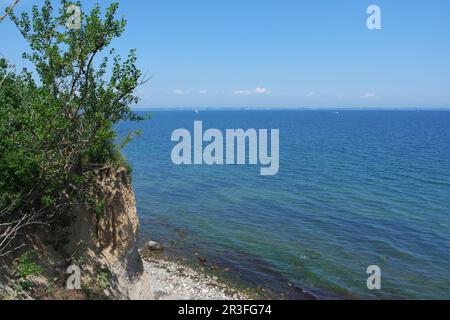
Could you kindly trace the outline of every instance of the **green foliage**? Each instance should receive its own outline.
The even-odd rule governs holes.
[[[11,73],[10,67],[4,59],[0,59],[0,79],[3,79],[0,89],[0,135],[2,138],[0,140],[0,193],[3,197],[3,201],[12,200],[12,194],[18,193],[24,190],[30,190],[37,179],[35,177],[39,175],[39,168],[36,164],[40,163],[44,160],[42,154],[36,154],[36,150],[41,147],[36,140],[32,136],[36,131],[41,131],[43,124],[37,125],[37,119],[29,113],[29,104],[37,89],[29,73],[23,72],[17,75]],[[34,130],[26,131],[33,126]]]
[[[116,150],[113,155],[113,161],[117,166],[125,168],[127,170],[128,174],[131,174],[132,172],[132,166],[119,150]]]
[[[4,59],[0,59],[0,147],[0,243],[5,243],[1,237],[5,237],[7,228],[15,221],[20,221],[23,217],[50,220],[55,216],[67,211],[72,195],[83,192],[84,172],[94,167],[115,164],[124,159],[117,153],[124,144],[114,145],[116,134],[113,127],[120,121],[138,121],[143,119],[133,113],[130,106],[138,102],[138,97],[133,94],[135,88],[144,82],[141,71],[136,67],[136,52],[132,49],[124,60],[109,47],[113,40],[124,33],[126,20],[117,18],[118,3],[113,3],[103,12],[98,4],[88,13],[82,12],[81,29],[68,29],[64,26],[70,14],[65,11],[69,5],[75,4],[81,7],[80,3],[61,0],[59,8],[54,10],[52,1],[45,0],[41,8],[33,6],[32,10],[18,15],[11,13],[11,18],[29,45],[30,51],[22,56],[33,64],[33,71],[11,72],[15,69]],[[27,215],[32,209],[36,211],[46,209],[46,215]],[[23,225],[32,225],[33,221],[24,219]],[[0,247],[0,255],[7,249]],[[129,142],[131,135],[125,142]]]
[[[77,265],[82,266],[86,263],[87,259],[88,258],[84,255],[79,255],[76,260]]]
[[[42,267],[41,267],[33,261],[33,252],[29,251],[28,251],[23,254],[20,257],[16,268],[16,272],[19,277],[25,280],[27,277],[31,276],[35,276],[41,274],[43,271]]]
[[[33,286],[33,282],[31,280],[27,279],[20,279],[16,287],[16,289],[17,291],[28,290],[32,288]]]
[[[142,131],[141,130],[137,130],[133,132],[129,132],[125,138],[124,137],[123,141],[118,144],[119,149],[123,149],[126,145],[132,141],[134,137],[139,137],[142,135]]]
[[[89,198],[89,201],[88,201],[91,207],[91,209],[97,218],[98,219],[100,219],[104,217],[105,213],[105,203],[103,200],[99,200],[94,198]]]
[[[98,269],[97,271],[97,275],[96,279],[99,289],[104,290],[108,288],[109,288],[112,277],[112,274],[110,270],[104,269]]]

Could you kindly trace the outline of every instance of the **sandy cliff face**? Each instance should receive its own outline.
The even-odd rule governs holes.
[[[139,222],[137,214],[135,198],[131,184],[131,180],[129,176],[123,168],[116,169],[112,168],[108,168],[95,172],[96,180],[91,186],[90,194],[95,194],[97,200],[104,208],[100,216],[92,212],[91,208],[84,203],[76,205],[73,214],[75,221],[71,224],[70,237],[71,242],[67,248],[69,250],[76,247],[80,242],[84,242],[91,251],[103,256],[111,262],[122,259],[131,255],[135,251],[137,252],[136,240],[139,229]]]
[[[95,172],[95,181],[91,187],[90,193],[95,194],[98,201],[102,203],[103,208],[101,216],[95,215],[86,204],[78,204],[75,208],[73,216],[75,220],[71,225],[69,235],[70,242],[66,247],[67,252],[76,252],[81,247],[86,249],[85,254],[98,265],[111,273],[111,287],[108,294],[116,298],[137,298],[143,294],[139,292],[140,286],[136,284],[141,280],[143,269],[142,261],[138,252],[137,239],[139,228],[135,197],[131,184],[131,178],[124,168],[107,168]],[[86,276],[83,280],[89,283],[92,271],[88,264],[86,271]]]
[[[96,229],[91,231],[96,233],[93,235],[98,249],[112,257],[124,254],[135,247],[137,234],[139,229],[139,222],[137,214],[135,196],[132,189],[130,177],[123,168],[115,169],[109,168],[100,171],[96,174],[97,178],[94,188],[98,198],[104,202],[104,215],[98,218],[96,222],[89,224]],[[93,217],[88,212],[83,213]]]
[[[14,256],[1,260],[0,279],[0,298],[5,295],[12,298],[25,299],[33,298],[64,299],[106,298],[123,299],[145,298],[145,284],[142,284],[143,264],[138,251],[137,240],[139,228],[135,197],[131,184],[131,178],[124,168],[108,167],[91,173],[88,187],[83,189],[83,194],[74,204],[72,210],[48,227],[37,228],[27,233],[18,243],[26,243],[25,247]],[[34,284],[29,291],[12,290],[23,280],[16,275],[18,257],[27,251],[33,253],[35,262],[41,266],[43,271],[30,279]],[[66,290],[66,282],[69,277],[67,273],[69,266],[75,266],[80,269],[82,290]],[[47,296],[48,288],[57,293]],[[92,210],[97,204],[100,210]]]

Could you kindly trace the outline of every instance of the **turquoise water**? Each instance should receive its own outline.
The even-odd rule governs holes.
[[[248,284],[268,288],[277,298],[282,293],[288,298],[305,298],[304,293],[320,298],[427,298],[450,299],[450,111],[202,111],[197,114],[191,111],[151,112],[152,120],[137,124],[121,124],[120,131],[142,128],[142,136],[131,143],[124,152],[133,166],[133,180],[142,226],[142,237],[161,241],[171,253],[195,260],[194,252],[207,258],[207,264],[231,269],[227,274]],[[202,120],[204,128],[273,128],[280,129],[280,173],[273,177],[259,176],[259,166],[174,166],[169,155],[174,145],[170,140],[171,132],[179,127],[192,130],[194,120]],[[369,291],[366,285],[368,265],[379,265],[382,271],[382,291]]]

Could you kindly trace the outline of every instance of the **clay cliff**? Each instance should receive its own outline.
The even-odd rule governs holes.
[[[86,193],[99,204],[100,209],[94,214],[91,202],[76,200],[72,211],[61,221],[51,227],[42,227],[19,239],[28,245],[14,256],[1,260],[0,295],[14,298],[85,299],[105,298],[128,299],[143,297],[144,288],[139,284],[143,270],[143,264],[138,251],[137,240],[139,225],[135,199],[130,176],[125,168],[106,167],[93,172]],[[41,271],[36,274],[27,275],[25,280],[18,272],[24,252],[31,254],[33,262],[27,262]],[[67,272],[70,266],[76,266],[81,271],[81,290],[67,290],[67,281],[71,274]],[[26,280],[29,285],[24,289],[20,284]]]

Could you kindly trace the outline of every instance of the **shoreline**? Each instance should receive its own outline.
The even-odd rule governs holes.
[[[131,298],[150,300],[251,300],[257,297],[257,294],[250,294],[251,288],[247,288],[249,292],[245,292],[236,285],[225,280],[219,275],[210,274],[207,270],[203,270],[178,261],[175,261],[161,253],[153,252],[144,249],[140,249],[141,258],[143,263],[143,273],[138,284],[131,284],[135,287],[133,291],[139,290],[137,296]]]
[[[150,240],[148,241],[161,247],[161,250],[154,250],[146,248],[141,242],[139,253],[144,263],[144,273],[148,271],[146,268],[152,272],[153,268],[159,270],[162,268],[169,273],[181,277],[180,283],[185,278],[200,278],[204,280],[203,284],[217,286],[225,291],[228,296],[238,295],[238,300],[320,300],[321,298],[307,291],[288,282],[286,290],[278,290],[256,284],[241,276],[237,270],[215,263],[210,265],[205,262],[210,260],[196,253],[191,257],[183,253],[174,251],[169,248],[164,248],[158,243]],[[196,290],[197,282],[193,282],[191,290]],[[204,259],[203,263],[195,261],[197,260]],[[333,299],[339,299],[339,296],[333,296]],[[223,299],[219,297],[214,299]],[[159,274],[157,270],[156,275]]]

